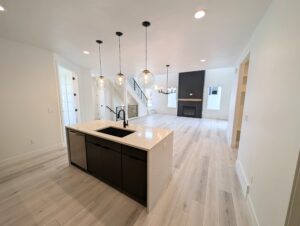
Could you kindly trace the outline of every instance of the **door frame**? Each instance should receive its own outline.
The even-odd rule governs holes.
[[[235,104],[235,108],[233,122],[233,126],[231,140],[231,147],[234,148],[238,148],[239,142],[238,144],[237,139],[238,133],[239,127],[242,127],[243,118],[244,110],[244,103],[242,109],[240,106],[240,102],[242,97],[243,81],[244,74],[246,66],[248,63],[247,74],[247,78],[249,74],[250,54],[249,52],[247,55],[240,65],[238,72],[238,80],[237,87]],[[246,97],[246,93],[245,91],[245,95]]]
[[[299,152],[297,165],[296,167],[295,174],[292,191],[290,201],[286,219],[285,226],[293,226],[296,224],[294,223],[299,223],[294,221],[300,219],[295,217],[300,215],[299,214],[299,209],[294,209],[300,206],[300,152]]]
[[[76,71],[71,68],[67,66],[65,62],[61,62],[61,60],[59,59],[55,59],[58,57],[54,57],[55,65],[55,70],[56,76],[55,76],[58,100],[59,115],[60,121],[60,127],[61,141],[63,145],[63,147],[66,147],[67,145],[67,140],[65,136],[64,137],[65,133],[64,119],[62,113],[62,103],[60,89],[59,69],[59,67],[62,67],[72,72],[76,78],[77,82],[77,86],[78,108],[78,123],[82,122],[81,121],[80,106],[80,99],[78,81],[78,77],[79,77]]]

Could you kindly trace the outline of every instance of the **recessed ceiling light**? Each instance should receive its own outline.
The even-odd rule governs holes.
[[[0,11],[5,11],[5,8],[4,7],[0,5]]]
[[[83,54],[88,55],[91,53],[88,51],[83,51]]]
[[[206,62],[206,59],[201,59],[202,64],[203,63]]]
[[[194,16],[195,19],[199,19],[203,18],[206,14],[207,13],[203,10],[200,10],[196,12]]]

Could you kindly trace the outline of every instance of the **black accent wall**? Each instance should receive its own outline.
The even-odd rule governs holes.
[[[200,118],[202,117],[202,112],[203,94],[205,78],[205,72],[203,69],[202,71],[198,71],[179,73],[178,97],[178,110],[177,115],[180,116]]]

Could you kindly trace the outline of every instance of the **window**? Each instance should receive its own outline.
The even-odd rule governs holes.
[[[220,110],[221,101],[222,87],[220,86],[210,86],[208,90],[207,107],[208,110]]]
[[[172,93],[167,95],[168,97],[168,107],[171,108],[176,108],[177,106],[177,102],[176,97],[177,99],[177,95],[176,93]]]

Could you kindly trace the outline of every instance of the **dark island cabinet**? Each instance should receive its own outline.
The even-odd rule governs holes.
[[[123,189],[126,194],[136,199],[137,201],[146,206],[147,202],[147,152],[133,148],[125,146],[123,146],[122,164],[123,172]]]
[[[98,142],[94,142],[94,140],[87,138],[86,146],[87,150],[87,166],[88,170],[91,174],[112,186],[118,189],[121,189],[122,183],[122,175],[121,160],[122,156],[121,151],[121,145],[119,151],[113,149],[109,147],[106,142],[101,143],[102,140],[95,140]]]
[[[121,191],[125,194],[134,199],[145,206],[147,206],[147,152],[145,151],[123,145],[103,139],[91,136],[86,136],[87,167],[88,172],[99,179]]]
[[[122,183],[122,171],[121,164],[122,160],[121,159],[122,157],[121,152],[114,151],[113,149],[105,148],[101,148],[101,155],[98,162],[100,170],[100,178],[113,186],[119,189],[121,189]]]
[[[88,172],[97,177],[99,177],[96,175],[100,175],[100,169],[98,161],[101,157],[100,146],[90,143],[87,142],[86,144],[87,158],[87,168]]]

